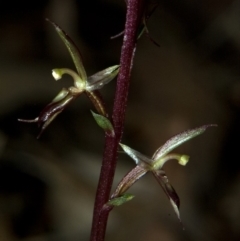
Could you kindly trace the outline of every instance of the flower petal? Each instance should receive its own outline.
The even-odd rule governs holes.
[[[189,159],[189,156],[185,155],[175,154],[168,154],[164,156],[163,157],[158,159],[154,161],[153,162],[151,170],[157,170],[161,169],[166,162],[170,160],[174,160],[173,159],[177,160],[179,164],[184,166],[188,163]]]
[[[70,93],[65,89],[63,89],[54,99],[51,103],[44,107],[44,108],[40,113],[38,117],[32,120],[18,119],[18,121],[31,123],[36,122],[38,123],[38,127],[41,129],[39,135],[37,136],[37,140],[41,135],[42,133],[51,122],[55,119],[57,115],[61,113],[71,101],[77,97],[77,95],[73,95]]]
[[[71,38],[65,33],[65,31],[60,28],[57,24],[53,22],[48,19],[45,19],[50,22],[53,26],[64,43],[68,50],[72,58],[76,68],[79,75],[81,79],[85,81],[87,80],[87,76],[82,62],[81,54],[78,48]]]
[[[210,125],[205,125],[192,129],[185,131],[169,139],[164,145],[157,149],[152,158],[154,159],[152,160],[157,160],[161,158],[180,145],[189,140],[203,133],[208,127],[213,126],[217,126],[213,124],[208,124]]]
[[[154,171],[152,172],[154,176],[157,180],[163,189],[165,193],[169,199],[172,206],[179,220],[180,220],[180,215],[179,210],[180,204],[180,200],[175,190],[169,182],[165,172],[166,171],[160,170],[156,171]]]
[[[65,88],[63,88],[52,101],[51,103],[53,103],[58,102],[62,100],[69,94],[69,90],[68,90]]]
[[[100,114],[106,117],[108,117],[108,115],[105,104],[101,95],[99,91],[97,90],[93,91],[84,91],[84,92],[86,95],[90,100],[91,101],[98,112]]]
[[[137,166],[134,168],[124,176],[122,180],[121,180],[113,194],[112,193],[111,199],[114,198],[121,196],[140,178],[147,173],[148,170],[140,166]]]
[[[115,65],[105,69],[89,77],[88,76],[86,90],[91,91],[102,88],[105,84],[109,83],[110,81],[116,77],[119,71],[119,65]]]
[[[137,165],[144,164],[146,164],[142,166],[146,166],[147,163],[147,166],[151,166],[153,161],[151,159],[137,151],[125,145],[120,143],[119,145],[121,146],[125,153],[129,155],[135,162]]]
[[[72,100],[76,98],[74,97],[77,97],[70,94],[68,95],[67,95],[62,99],[59,101],[54,101],[46,106],[41,112],[39,115],[38,124],[38,125],[41,129],[41,130],[37,138],[39,138],[48,125],[55,119],[57,115],[61,113]]]
[[[52,70],[52,74],[55,80],[58,80],[62,78],[62,75],[66,74],[70,75],[73,79],[74,83],[74,86],[80,91],[78,92],[83,92],[85,90],[86,86],[86,80],[83,80],[76,72],[72,70],[67,68],[62,68],[60,69],[58,68]]]

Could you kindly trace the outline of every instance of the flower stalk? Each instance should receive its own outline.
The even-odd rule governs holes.
[[[115,135],[113,136],[109,135],[105,135],[105,141],[103,157],[101,170],[96,194],[92,226],[90,241],[103,241],[105,236],[106,229],[109,212],[112,210],[112,207],[104,208],[104,205],[108,202],[114,177],[118,153],[117,155],[118,146],[122,136],[123,130],[129,85],[132,66],[136,45],[137,35],[137,30],[142,17],[143,9],[145,1],[141,0],[127,0],[127,10],[125,28],[120,60],[120,65],[119,74],[117,80],[117,85],[113,109],[112,118]]]
[[[165,172],[162,168],[167,161],[173,159],[177,160],[179,164],[186,165],[189,159],[188,155],[182,155],[173,153],[169,154],[173,149],[192,138],[203,133],[208,127],[214,125],[207,125],[183,132],[171,138],[153,154],[152,158],[147,157],[125,145],[120,143],[123,133],[125,116],[130,78],[137,41],[140,36],[145,32],[152,42],[159,46],[155,41],[151,39],[146,23],[148,19],[155,9],[155,5],[150,11],[146,8],[148,0],[126,0],[127,7],[127,11],[123,42],[120,60],[120,65],[111,66],[88,77],[84,68],[80,52],[75,44],[69,36],[56,24],[47,19],[54,27],[56,31],[67,48],[75,65],[76,71],[66,68],[57,68],[52,70],[53,77],[57,82],[65,74],[71,75],[74,84],[68,88],[63,88],[51,102],[40,112],[39,116],[32,120],[18,119],[19,121],[32,123],[36,122],[41,129],[38,138],[50,123],[74,100],[84,92],[95,107],[98,113],[92,112],[93,116],[97,123],[105,132],[105,140],[102,164],[95,200],[92,225],[90,241],[104,241],[109,213],[115,206],[119,206],[131,200],[134,196],[126,192],[132,185],[148,172],[152,173],[168,197],[173,208],[180,220],[179,210],[180,200],[176,192],[169,182]],[[110,195],[117,162],[119,144],[125,152],[135,161],[136,165],[120,182],[116,189],[110,197]],[[111,118],[106,110],[104,103],[98,90],[117,76],[118,75],[112,115]]]

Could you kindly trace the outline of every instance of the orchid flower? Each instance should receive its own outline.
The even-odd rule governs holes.
[[[189,160],[189,156],[185,155],[169,153],[174,149],[189,140],[203,133],[208,127],[217,125],[205,125],[196,128],[185,131],[169,139],[165,144],[158,148],[151,158],[150,158],[131,148],[123,144],[120,144],[124,152],[132,158],[135,162],[137,166],[130,171],[120,182],[117,187],[115,191],[112,195],[110,201],[107,203],[112,204],[111,200],[116,200],[115,203],[120,198],[125,197],[125,192],[140,178],[148,172],[152,173],[158,182],[169,199],[172,206],[179,220],[180,220],[179,205],[180,207],[180,200],[175,190],[170,183],[164,170],[163,169],[163,165],[169,160],[173,159],[177,160],[180,165],[186,165]],[[121,203],[125,203],[122,200]]]
[[[59,114],[63,111],[70,102],[83,93],[87,95],[93,103],[98,112],[104,116],[108,116],[107,115],[105,108],[97,90],[101,88],[115,78],[118,73],[119,69],[119,65],[115,65],[98,72],[88,78],[85,69],[83,65],[80,52],[75,44],[69,36],[56,24],[47,19],[53,26],[63,42],[67,48],[71,56],[77,71],[77,72],[67,68],[53,69],[52,74],[54,79],[58,80],[62,78],[62,75],[66,74],[70,75],[73,79],[74,84],[67,89],[63,88],[57,96],[40,112],[39,116],[32,120],[18,119],[19,121],[28,123],[37,122],[39,127],[41,130],[38,136],[38,139],[42,133],[45,129],[56,117]]]

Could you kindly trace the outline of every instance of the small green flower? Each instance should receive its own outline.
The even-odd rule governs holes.
[[[164,145],[157,149],[151,158],[150,158],[131,148],[123,144],[120,144],[125,153],[131,157],[135,162],[138,165],[134,168],[121,180],[111,198],[112,199],[120,197],[140,178],[148,172],[152,173],[158,182],[169,199],[172,206],[177,216],[180,220],[179,208],[180,204],[180,200],[176,192],[172,186],[169,182],[163,167],[166,161],[173,159],[177,160],[180,165],[186,165],[190,157],[186,155],[174,154],[168,154],[175,148],[189,140],[203,133],[208,127],[217,125],[205,125],[200,127],[193,129],[185,131],[169,139]]]
[[[44,130],[56,117],[59,114],[65,109],[67,105],[77,97],[83,93],[87,95],[93,103],[95,107],[103,116],[107,116],[103,103],[99,95],[96,91],[101,88],[115,78],[118,73],[119,69],[119,65],[115,65],[98,72],[91,76],[87,77],[85,69],[83,65],[80,52],[75,44],[69,36],[56,24],[47,19],[54,27],[56,31],[64,43],[68,50],[71,56],[77,71],[77,72],[67,68],[53,69],[52,74],[56,81],[62,78],[63,75],[66,74],[70,75],[73,79],[74,84],[67,89],[63,88],[58,95],[54,98],[52,102],[47,105],[40,113],[38,117],[32,120],[18,119],[19,121],[32,123],[37,122],[39,127],[41,130],[38,136],[38,139]]]

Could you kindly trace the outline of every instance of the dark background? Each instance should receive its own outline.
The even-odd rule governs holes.
[[[178,148],[176,152],[191,155],[190,163],[184,168],[173,161],[168,163],[165,168],[171,182],[181,198],[181,215],[185,231],[176,218],[166,197],[158,184],[150,174],[142,178],[130,191],[136,197],[130,202],[112,211],[108,225],[106,241],[134,240],[139,241],[236,241],[240,239],[240,174],[239,170],[240,96],[240,0],[201,0],[159,1],[159,6],[148,22],[148,28],[153,39],[159,43],[161,47],[156,47],[145,35],[139,40],[132,74],[123,143],[149,156],[170,137],[189,128],[211,123],[217,123],[218,127],[210,128],[202,135]],[[81,50],[86,71],[90,75],[105,68],[119,63],[122,37],[110,41],[110,37],[122,31],[124,27],[126,9],[124,0],[86,1],[60,0],[42,1],[10,1],[3,1],[0,10],[0,187],[0,241],[66,241],[89,240],[94,197],[101,163],[104,135],[94,122],[89,110],[93,108],[85,96],[81,96],[53,121],[39,140],[35,139],[38,133],[37,125],[17,122],[18,118],[34,119],[46,104],[50,102],[61,89],[72,85],[72,80],[67,76],[55,83],[51,75],[51,69],[61,67],[74,68],[72,61],[65,47],[50,24],[44,20],[47,17],[58,23],[74,40]],[[120,153],[114,186],[134,165],[131,159]],[[110,110],[112,106],[115,87],[114,80],[101,91]]]

